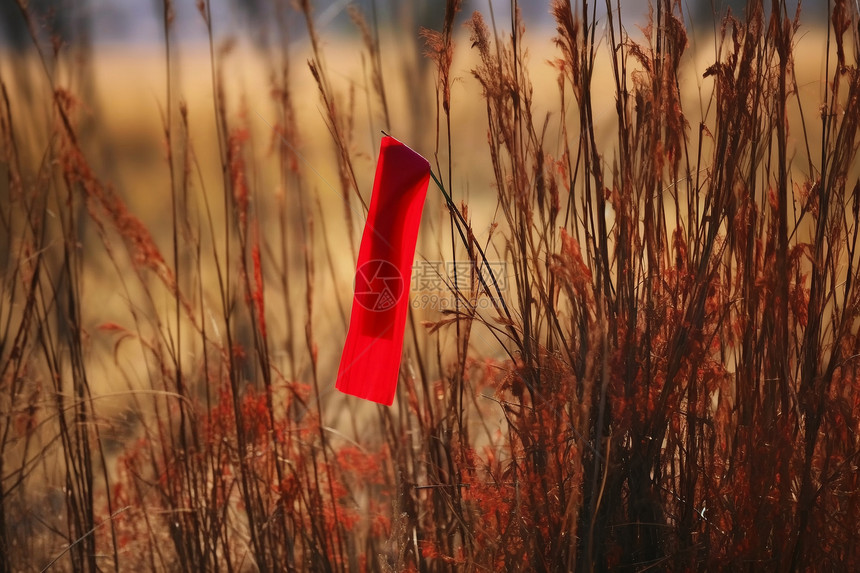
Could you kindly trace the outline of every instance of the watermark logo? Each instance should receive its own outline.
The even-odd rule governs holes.
[[[419,261],[414,264],[412,271],[411,291],[412,293],[411,306],[416,309],[427,309],[444,310],[457,308],[457,296],[452,289],[469,297],[474,286],[479,293],[483,291],[483,284],[490,288],[494,297],[497,289],[502,292],[506,290],[507,282],[507,267],[505,261],[490,261],[477,265],[467,261]],[[485,293],[471,300],[469,304],[480,310],[488,310],[493,308],[492,300]]]
[[[498,287],[500,291],[506,290],[507,278],[507,267],[505,261],[491,261],[477,265],[467,261],[444,262],[440,261],[419,261],[414,264],[412,271],[412,292],[431,293],[450,293],[451,287],[457,290],[467,292],[472,288],[473,280],[478,284],[482,282],[491,288]],[[480,278],[476,275],[480,271]]]
[[[388,261],[376,259],[367,262],[359,266],[356,273],[355,296],[356,301],[365,309],[375,312],[383,312],[389,310],[395,306],[403,295],[404,281],[397,267]]]
[[[428,309],[443,310],[456,308],[457,300],[453,289],[468,296],[474,286],[479,291],[483,291],[482,282],[490,288],[494,297],[497,289],[504,293],[507,285],[507,267],[505,262],[488,262],[477,267],[469,262],[420,261],[413,264],[411,280],[411,306],[416,309]],[[363,308],[375,312],[384,312],[393,308],[404,294],[405,287],[404,280],[396,266],[386,260],[374,259],[359,266],[355,279],[355,299]],[[486,310],[493,308],[492,300],[484,293],[470,302],[475,308]]]

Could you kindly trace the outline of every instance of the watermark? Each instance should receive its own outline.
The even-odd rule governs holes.
[[[506,290],[508,279],[506,262],[499,261],[476,265],[469,262],[420,261],[413,264],[410,293],[410,305],[416,309],[448,310],[458,306],[454,290],[468,297],[472,294],[473,285],[480,294],[470,301],[471,305],[482,310],[493,309],[492,299],[484,291],[483,284],[489,288],[493,296]],[[361,307],[374,312],[384,312],[394,308],[404,295],[404,279],[395,265],[386,260],[375,259],[358,266],[355,279],[355,300]]]
[[[474,280],[479,286],[482,278],[484,283],[490,286],[496,285],[501,290],[506,290],[507,271],[505,262],[489,262],[485,264],[478,265],[468,262],[419,261],[413,266],[412,273],[411,289],[412,293],[433,292],[450,292],[451,288],[461,291],[468,292],[471,288]]]
[[[481,279],[489,286],[496,285],[501,290],[505,290],[507,278],[506,262],[491,262],[479,265],[474,265],[470,262],[419,261],[414,264],[412,271],[412,292],[450,292],[451,288],[461,291],[469,292],[474,282],[480,285]]]
[[[462,293],[469,297],[474,286],[481,295],[470,301],[470,305],[482,310],[492,309],[494,305],[491,298],[484,291],[483,284],[487,285],[494,297],[497,291],[504,292],[507,286],[507,263],[503,261],[493,261],[477,265],[467,261],[419,261],[414,264],[412,272],[410,305],[416,309],[447,310],[457,308],[457,296],[452,290]]]
[[[436,310],[440,311],[447,310],[452,310],[456,308],[457,302],[454,294],[449,292],[445,294],[431,294],[423,293],[412,296],[410,302],[411,306],[415,309]],[[490,310],[494,308],[493,300],[486,296],[481,296],[467,306],[481,310]],[[461,310],[464,306],[465,302],[461,300],[460,305]]]
[[[404,287],[404,280],[398,268],[388,260],[374,259],[360,265],[357,269],[355,281],[355,299],[357,303],[367,310],[378,312],[384,312],[393,308],[403,295]]]
[[[481,310],[493,309],[492,299],[484,291],[483,284],[489,288],[493,296],[506,290],[508,279],[506,262],[499,261],[476,265],[469,262],[420,261],[413,264],[410,293],[410,305],[416,309],[448,310],[457,306],[456,296],[452,289],[469,297],[474,285],[480,294],[470,304]],[[387,260],[375,259],[358,266],[355,279],[355,299],[360,306],[374,312],[384,312],[394,308],[404,295],[404,280],[396,266]]]

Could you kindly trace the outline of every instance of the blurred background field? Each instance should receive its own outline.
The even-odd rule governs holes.
[[[644,3],[330,2],[34,2],[7,2],[2,7],[0,207],[0,571],[59,570],[504,570],[803,569],[856,564],[860,491],[856,481],[860,384],[853,358],[858,354],[856,131],[858,8],[850,2],[720,4]],[[415,261],[504,269],[503,291],[494,291],[474,278],[439,290],[433,304],[415,286],[397,400],[390,410],[335,393],[334,381],[350,310],[355,260],[383,129],[426,156],[454,201],[430,184]],[[791,48],[787,92],[778,80],[784,38]],[[484,15],[491,44],[483,52],[473,9]]]

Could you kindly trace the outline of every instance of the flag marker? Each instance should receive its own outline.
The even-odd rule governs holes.
[[[355,289],[349,327],[337,377],[336,388],[344,393],[386,405],[393,403],[398,377],[409,301],[408,296],[418,231],[430,177],[430,164],[424,157],[387,134],[382,140],[368,215],[360,245],[355,278]]]

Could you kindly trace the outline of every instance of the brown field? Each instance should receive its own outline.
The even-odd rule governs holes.
[[[582,14],[582,5],[552,3],[559,30],[519,30],[498,14],[498,37],[448,0],[437,31],[420,38],[384,28],[377,39],[310,30],[280,48],[258,49],[241,33],[233,42],[181,43],[181,31],[167,26],[168,43],[148,48],[69,46],[0,54],[0,554],[0,572],[42,570],[336,571],[849,570],[860,563],[860,413],[858,243],[860,88],[860,14],[849,2],[835,2],[829,32],[787,12],[775,19],[755,7],[710,33],[687,38],[678,5],[666,0],[640,30]],[[334,386],[352,298],[353,272],[373,176],[382,129],[427,156],[445,191],[430,183],[415,260],[505,269],[502,289],[473,280],[432,293],[413,288],[397,397],[390,409],[336,393]]]

